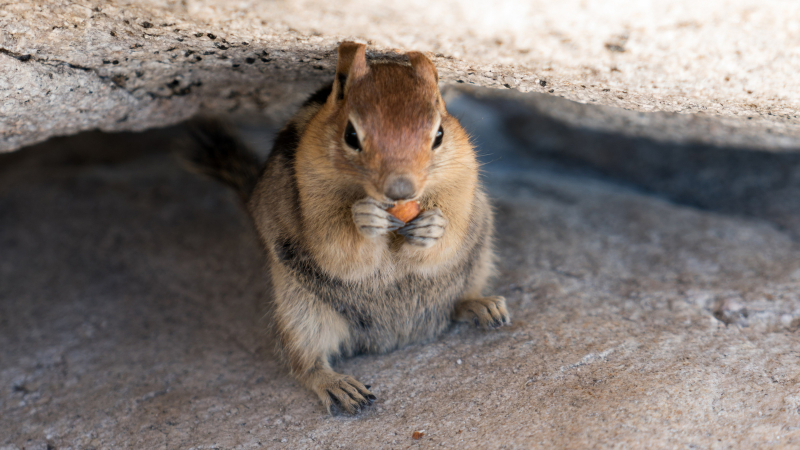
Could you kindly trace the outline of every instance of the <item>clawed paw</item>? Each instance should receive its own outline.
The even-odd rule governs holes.
[[[443,236],[448,222],[439,208],[434,208],[423,212],[417,217],[401,228],[396,231],[405,237],[405,241],[412,245],[428,248],[434,245],[437,240]]]
[[[392,204],[382,203],[370,197],[368,197],[354,203],[352,207],[352,214],[355,225],[361,234],[368,237],[375,237],[385,235],[404,226],[404,223],[385,210],[393,205]]]
[[[378,398],[369,391],[369,386],[366,386],[349,376],[332,372],[323,379],[319,380],[315,389],[324,406],[330,414],[335,414],[341,412],[352,415],[360,413],[364,407],[365,408],[373,403]]]
[[[490,329],[498,328],[505,325],[510,325],[510,316],[507,309],[505,297],[500,296],[469,299],[460,301],[456,306],[455,315],[456,320],[464,322],[472,322],[475,326]]]

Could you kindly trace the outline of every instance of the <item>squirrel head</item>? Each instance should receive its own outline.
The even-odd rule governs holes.
[[[357,179],[369,195],[377,199],[391,202],[418,198],[423,193],[431,168],[435,163],[438,152],[448,145],[448,126],[460,127],[455,119],[449,119],[438,85],[438,73],[432,62],[420,52],[407,52],[410,65],[399,62],[367,64],[364,44],[345,42],[339,46],[336,75],[327,105],[336,112],[330,116],[329,126],[336,134],[333,162],[340,171]]]

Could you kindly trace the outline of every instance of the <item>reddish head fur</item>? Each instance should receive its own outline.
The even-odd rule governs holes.
[[[413,184],[415,195],[420,195],[425,183],[432,155],[432,145],[442,118],[446,113],[438,88],[438,77],[435,68],[430,60],[419,52],[408,53],[411,65],[388,63],[367,64],[363,44],[344,43],[340,46],[336,80],[329,102],[335,104],[338,111],[331,116],[332,125],[337,129],[340,136],[344,135],[348,122],[352,124],[358,135],[361,149],[353,150],[343,143],[343,151],[334,156],[334,163],[339,169],[366,177],[365,189],[375,198],[385,198],[384,192],[388,183],[400,176],[405,177]]]

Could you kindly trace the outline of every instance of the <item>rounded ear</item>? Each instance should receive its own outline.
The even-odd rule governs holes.
[[[416,74],[428,83],[435,86],[438,91],[438,73],[436,68],[432,62],[423,54],[419,52],[408,52],[407,55]]]
[[[336,72],[332,94],[338,99],[344,98],[345,93],[349,86],[356,80],[360,79],[369,72],[369,68],[367,64],[365,51],[366,45],[353,42],[342,42],[338,48],[338,56]]]

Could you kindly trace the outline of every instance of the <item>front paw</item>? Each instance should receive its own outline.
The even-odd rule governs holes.
[[[352,207],[352,213],[354,222],[359,232],[363,235],[370,238],[385,235],[402,227],[405,224],[385,210],[393,205],[385,204],[368,197],[354,203]]]
[[[353,415],[357,414],[370,405],[376,400],[376,396],[369,390],[369,386],[364,385],[352,377],[346,375],[342,375],[332,371],[327,371],[318,375],[314,381],[314,386],[311,388],[316,392],[329,414],[334,414],[340,412]]]
[[[397,231],[397,232],[405,237],[405,241],[412,245],[428,248],[434,245],[437,240],[443,236],[448,222],[439,208],[435,208],[422,212],[419,216]]]

